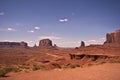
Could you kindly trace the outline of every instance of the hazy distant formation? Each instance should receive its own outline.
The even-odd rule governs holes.
[[[0,47],[19,47],[23,48],[28,47],[28,44],[25,42],[0,42]]]
[[[120,30],[116,30],[115,32],[109,33],[106,34],[106,42],[105,40],[104,45],[110,45],[108,46],[114,45],[115,46],[120,45]],[[0,47],[4,47],[2,48],[7,47],[18,47],[25,48],[29,47],[27,43],[25,42],[0,42]],[[39,46],[34,45],[36,46],[33,47],[46,48],[56,48],[57,47],[56,43],[53,47],[52,41],[49,39],[43,39],[39,41]],[[84,41],[81,41],[81,43],[80,47],[85,47],[85,45]],[[76,47],[77,50],[79,47]]]

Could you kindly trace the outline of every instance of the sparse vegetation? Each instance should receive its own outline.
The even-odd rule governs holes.
[[[92,66],[94,65],[90,63],[89,65],[88,63],[88,66]]]
[[[33,69],[33,71],[40,70],[46,70],[46,67],[43,65],[33,65],[32,71]]]
[[[19,67],[19,68],[24,69],[30,69],[30,67],[28,66],[22,65],[20,66]]]
[[[19,72],[19,68],[18,68],[11,66],[6,66],[8,67],[0,68],[0,77],[2,77],[6,76],[6,74],[13,71],[14,72]]]
[[[120,63],[120,61],[114,62],[116,61],[113,61],[109,63]]]
[[[29,73],[29,70],[24,70],[24,72]]]
[[[103,61],[98,64],[102,64],[107,63]]]
[[[63,67],[63,68],[67,69],[65,68],[71,68],[82,67],[78,64],[70,64]]]
[[[0,71],[0,77],[4,77],[8,72],[3,68],[1,68]]]

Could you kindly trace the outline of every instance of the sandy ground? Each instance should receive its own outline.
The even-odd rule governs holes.
[[[67,69],[57,69],[45,71],[34,71],[27,73],[13,73],[8,75],[11,77],[8,77],[0,78],[0,80],[120,80],[120,64],[118,63],[105,63],[107,64],[96,65],[90,66],[83,68]]]

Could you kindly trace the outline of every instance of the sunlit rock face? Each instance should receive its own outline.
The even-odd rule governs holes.
[[[112,45],[120,45],[120,30],[116,30],[115,32],[109,33],[106,34],[106,42],[105,40],[104,44],[109,45],[107,44]]]
[[[39,46],[41,48],[49,48],[54,47],[52,45],[52,41],[49,39],[42,39],[41,41],[40,39]]]

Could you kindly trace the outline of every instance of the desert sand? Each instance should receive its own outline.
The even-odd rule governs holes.
[[[105,63],[107,64],[95,65],[91,66],[82,68],[68,69],[57,69],[44,71],[38,70],[39,71],[34,71],[27,73],[23,72],[17,73],[10,73],[7,75],[11,77],[8,77],[0,78],[0,80],[120,80],[120,64],[118,63]]]

